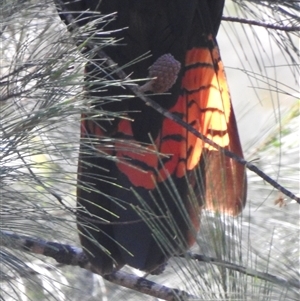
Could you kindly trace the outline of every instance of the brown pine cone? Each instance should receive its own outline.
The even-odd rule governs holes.
[[[169,90],[173,85],[176,82],[178,74],[180,70],[181,64],[170,54],[164,54],[156,60],[153,64],[149,69],[149,77],[153,78],[148,82],[140,88],[142,92],[151,91],[155,93],[163,93]]]

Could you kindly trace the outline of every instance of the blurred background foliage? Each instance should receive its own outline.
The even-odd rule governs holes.
[[[0,5],[0,48],[0,118],[0,228],[4,230],[59,242],[79,245],[74,217],[68,209],[75,206],[76,171],[79,138],[80,113],[88,109],[88,100],[83,97],[83,66],[89,58],[90,53],[81,54],[58,16],[52,0],[1,0]],[[225,65],[246,159],[254,161],[260,168],[287,188],[299,195],[300,172],[299,167],[299,30],[291,31],[278,30],[235,22],[224,21],[217,36]],[[249,172],[248,203],[242,215],[235,219],[204,212],[197,245],[192,251],[232,262],[251,269],[269,273],[291,281],[299,282],[299,205],[287,199],[254,174]],[[0,247],[1,260],[0,271],[1,290],[0,299],[8,300],[154,300],[155,298],[142,295],[107,282],[100,277],[79,268],[60,266],[52,260]],[[173,258],[162,275],[148,277],[153,280],[168,286],[186,290],[204,300],[300,300],[299,290],[292,286],[280,286],[269,281],[261,280],[209,264],[200,264],[188,259]],[[296,1],[227,0],[224,15],[285,27],[300,26],[300,2]],[[87,37],[93,29],[85,26],[78,34]],[[112,41],[99,39],[99,48]],[[107,18],[100,16],[98,21],[103,25]],[[103,88],[113,83],[103,79]],[[139,273],[128,268],[129,272]]]

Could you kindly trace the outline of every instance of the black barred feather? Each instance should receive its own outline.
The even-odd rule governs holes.
[[[95,99],[93,106],[100,110],[119,113],[120,117],[113,119],[102,116],[83,116],[82,123],[78,175],[78,226],[81,242],[91,262],[104,274],[108,274],[126,264],[144,271],[154,272],[174,254],[181,254],[194,244],[196,234],[200,224],[199,218],[202,207],[228,213],[234,215],[239,213],[245,204],[246,190],[246,179],[244,167],[226,157],[173,121],[164,117],[136,97],[125,97],[118,101],[106,101],[110,95],[131,95],[130,91],[120,87],[110,87],[105,91],[97,90],[97,80],[108,76],[97,67],[99,60],[95,57],[86,67],[86,95]],[[134,0],[70,1],[57,1],[61,17],[69,25],[66,10],[72,11],[80,27],[98,16],[93,11],[109,14],[116,12],[115,20],[106,25],[107,36],[112,36],[118,41],[117,45],[105,47],[105,52],[120,66],[128,66],[123,70],[134,79],[147,78],[149,68],[157,59],[166,54],[170,54],[182,65],[176,82],[167,94],[151,95],[153,99],[170,112],[178,116],[215,142],[240,156],[242,152],[224,71],[216,40],[216,35],[220,24],[224,0],[207,1],[157,0]],[[147,58],[134,64],[128,64],[146,53],[151,53]],[[102,142],[105,137],[109,140],[110,148]],[[197,201],[193,203],[191,194],[196,194]],[[158,226],[161,233],[155,233]]]

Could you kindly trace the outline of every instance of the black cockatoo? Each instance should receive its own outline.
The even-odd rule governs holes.
[[[193,135],[184,128],[148,106],[128,89],[115,85],[101,91],[96,82],[108,76],[97,64],[97,54],[86,66],[86,97],[93,98],[93,107],[99,111],[92,116],[83,114],[81,128],[81,144],[79,157],[77,198],[78,206],[77,220],[81,243],[91,263],[103,274],[108,274],[126,264],[144,271],[155,273],[172,255],[181,254],[195,243],[202,207],[234,215],[238,214],[244,206],[246,197],[246,183],[245,168]],[[116,18],[104,27],[107,35],[116,39],[117,43],[104,48],[110,58],[120,66],[127,66],[123,69],[133,79],[146,79],[151,68],[161,57],[173,59],[180,68],[174,83],[166,93],[153,89],[150,97],[168,111],[177,116],[213,141],[238,155],[243,156],[230,97],[216,39],[224,4],[222,0],[55,0],[62,19],[69,25],[66,11],[70,12],[80,27],[97,17],[92,11],[108,14],[116,12]],[[149,52],[148,57],[133,64],[128,63]],[[158,68],[164,68],[163,59]],[[119,96],[118,100],[110,96]],[[108,117],[105,112],[111,112]]]

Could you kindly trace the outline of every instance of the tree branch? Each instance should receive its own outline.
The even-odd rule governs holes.
[[[102,275],[95,267],[91,265],[82,249],[78,247],[44,240],[39,238],[34,238],[5,231],[0,231],[0,244],[4,247],[8,248],[46,256],[54,259],[61,264],[77,266],[90,271],[101,276],[108,281],[136,291],[145,294],[168,301],[175,301],[191,299],[195,299],[196,297],[191,295],[184,291],[167,287],[156,283],[145,278],[134,275],[121,271],[117,271],[108,275]]]
[[[61,264],[77,266],[90,271],[101,276],[105,279],[111,282],[136,291],[165,300],[183,300],[197,298],[182,290],[172,289],[148,280],[146,278],[140,277],[121,271],[117,271],[108,275],[101,275],[94,266],[91,265],[82,249],[78,247],[59,243],[46,241],[42,239],[25,236],[6,231],[0,231],[0,241],[2,246],[9,248],[46,256],[54,259]],[[299,289],[300,285],[299,281],[289,280],[267,273],[259,271],[226,261],[211,257],[199,254],[188,253],[180,256],[181,257],[212,265],[221,266],[227,269],[236,271],[242,274],[252,277],[257,278],[285,287],[287,286]]]
[[[226,16],[224,16],[223,15],[222,20],[232,22],[243,24],[245,24],[255,26],[263,27],[268,29],[277,30],[288,32],[297,32],[300,30],[300,26],[290,26],[276,25],[259,21],[251,20],[242,18]]]

